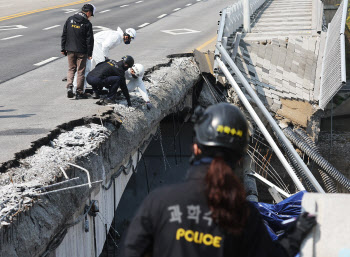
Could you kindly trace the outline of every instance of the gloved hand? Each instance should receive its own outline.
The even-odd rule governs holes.
[[[300,248],[300,246],[302,242],[310,231],[316,224],[316,217],[312,215],[311,216],[308,212],[304,212],[298,217],[296,221],[291,224],[286,230],[284,236],[283,234],[279,240],[278,240],[280,245],[283,247],[288,256],[293,257],[299,252]]]
[[[109,60],[109,58],[105,56],[104,59],[105,57],[105,61]]]
[[[316,224],[316,217],[312,215],[311,215],[307,212],[303,212],[298,218],[296,222],[296,229],[300,234],[301,238],[302,241],[310,231]]]
[[[146,102],[147,109],[150,110],[152,107],[153,109],[153,106],[150,102]]]

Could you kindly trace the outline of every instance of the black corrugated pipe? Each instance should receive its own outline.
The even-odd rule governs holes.
[[[333,178],[339,183],[343,186],[349,191],[350,191],[350,180],[341,173],[333,166],[319,154],[306,143],[298,137],[296,135],[292,130],[292,129],[288,127],[283,130],[284,133],[289,140],[290,140],[299,148],[304,152],[314,161],[329,175]]]
[[[292,168],[295,172],[297,176],[301,182],[309,192],[318,192],[307,177],[303,170],[298,164],[293,155],[289,152],[287,148],[283,143],[281,140],[280,143],[285,151],[288,158],[288,162],[290,163]]]
[[[337,188],[335,183],[334,180],[321,169],[318,169],[324,184],[328,193],[337,193]],[[317,154],[320,154],[319,150],[315,143],[314,142],[307,134],[303,129],[298,128],[298,129],[295,130],[296,134],[301,138],[313,149],[314,149]]]

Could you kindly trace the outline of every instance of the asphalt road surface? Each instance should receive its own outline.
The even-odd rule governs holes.
[[[0,30],[1,72],[1,81],[7,81],[0,84],[0,164],[14,158],[15,153],[30,148],[32,142],[45,136],[59,125],[83,117],[100,113],[106,108],[95,104],[93,99],[81,100],[67,99],[65,85],[60,79],[67,74],[67,59],[60,56],[60,38],[63,24],[69,15],[73,13],[65,13],[64,7],[50,10],[39,12],[11,19],[0,21],[0,26],[22,25],[28,28],[12,30]],[[120,1],[107,0],[103,1],[90,1],[97,6],[97,12],[92,21],[96,31],[102,27],[115,28],[119,26],[123,29],[134,26],[137,30],[136,39],[129,45],[122,44],[110,51],[110,57],[118,60],[121,56],[128,54],[132,55],[136,62],[144,64],[146,70],[158,64],[167,63],[167,56],[171,54],[186,53],[192,52],[196,48],[204,51],[209,45],[213,46],[217,35],[219,12],[225,7],[229,5],[226,0],[191,1],[187,0],[172,1],[168,0]],[[40,65],[34,65],[53,57],[59,58]],[[79,9],[83,5],[80,4],[71,8]],[[11,38],[17,35],[24,35],[19,37]]]
[[[0,83],[37,68],[62,57],[60,53],[61,48],[60,43],[60,39],[64,23],[67,18],[80,10],[82,4],[78,4],[70,6],[60,7],[59,5],[51,10],[35,12],[29,15],[25,15],[10,19],[0,18],[0,50],[2,66],[2,71],[0,75]],[[96,15],[92,19],[93,28],[95,33],[102,30],[115,29],[119,26],[124,30],[129,27],[140,29],[183,9],[197,4],[202,0],[179,0],[175,1],[171,0],[123,0],[121,1],[92,1],[97,8]]]

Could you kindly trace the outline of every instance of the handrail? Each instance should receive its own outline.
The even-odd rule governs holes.
[[[221,55],[225,60],[239,79],[245,88],[265,117],[269,122],[272,128],[276,133],[279,138],[286,146],[296,160],[318,192],[325,193],[323,189],[312,174],[306,165],[297,153],[293,147],[290,142],[283,133],[264,105],[259,98],[255,93],[243,75],[235,64],[230,57],[226,50],[222,47],[221,43],[216,43],[216,48],[220,51]],[[272,138],[268,133],[266,129],[252,107],[226,67],[217,55],[216,60],[219,64],[220,67],[246,107],[258,125],[262,132],[265,131],[264,135],[268,141],[283,165],[299,189],[300,190],[305,190],[303,186],[292,169],[282,153]]]

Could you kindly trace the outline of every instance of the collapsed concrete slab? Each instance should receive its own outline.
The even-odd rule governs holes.
[[[101,223],[102,229],[93,217],[87,214],[94,208],[91,200],[99,199],[99,210],[105,210],[104,218],[110,218],[106,213],[113,213],[126,184],[139,159],[139,153],[143,151],[150,137],[165,116],[184,107],[188,102],[191,96],[191,89],[200,77],[199,69],[192,57],[173,58],[168,63],[155,67],[147,73],[150,82],[145,82],[154,106],[150,111],[143,108],[143,104],[136,95],[132,94],[132,108],[126,107],[126,102],[122,101],[113,107],[113,111],[108,111],[89,118],[82,119],[84,126],[75,127],[69,131],[63,131],[47,145],[43,145],[32,155],[24,159],[18,160],[21,165],[9,169],[0,175],[0,183],[1,187],[0,196],[0,256],[48,256],[57,249],[64,239],[73,235],[86,244],[86,249],[78,251],[77,247],[81,248],[81,243],[65,245],[65,251],[61,250],[55,252],[55,256],[94,256],[102,250],[103,244],[103,237],[96,239],[96,232],[105,230],[105,224]],[[111,177],[114,182],[115,193],[106,193],[112,182]],[[64,180],[65,173],[69,179]],[[89,181],[86,171],[90,174]],[[94,222],[94,229],[90,228]]]

